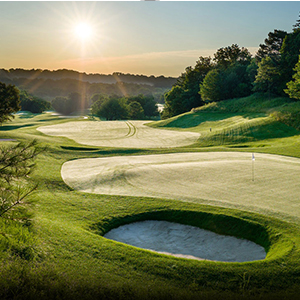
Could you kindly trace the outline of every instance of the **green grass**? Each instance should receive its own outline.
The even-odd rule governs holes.
[[[249,97],[218,102],[211,103],[199,108],[194,109],[190,112],[165,120],[148,124],[149,126],[157,128],[174,129],[196,132],[200,133],[201,136],[193,147],[207,147],[236,145],[238,147],[259,147],[267,145],[274,147],[279,139],[287,138],[287,144],[292,143],[298,140],[300,125],[300,102],[295,102],[287,98],[276,98],[270,99],[260,95],[253,95]],[[280,152],[270,152],[274,154]],[[296,155],[294,153],[289,155]]]
[[[61,168],[64,162],[81,158],[92,158],[101,157],[212,151],[234,151],[261,152],[300,157],[299,148],[299,132],[291,127],[274,120],[265,112],[256,112],[243,114],[230,112],[203,112],[198,111],[177,117],[177,124],[194,124],[190,127],[179,126],[180,131],[191,131],[210,134],[209,127],[215,125],[212,133],[236,129],[236,136],[243,135],[242,144],[238,139],[223,142],[219,139],[208,141],[209,147],[202,147],[201,138],[194,145],[169,149],[130,149],[84,146],[64,137],[48,137],[35,129],[42,125],[50,125],[69,121],[59,119],[48,114],[37,115],[27,119],[18,117],[11,123],[4,124],[11,127],[0,131],[0,138],[11,138],[24,141],[36,138],[41,145],[48,146],[48,151],[38,158],[36,170],[33,175],[35,181],[39,183],[39,188],[29,199],[31,203],[26,208],[27,213],[32,213],[25,224],[0,219],[0,232],[4,232],[10,239],[0,234],[1,263],[0,284],[0,299],[206,299],[297,299],[300,288],[300,248],[299,221],[290,219],[279,211],[278,215],[270,216],[261,211],[253,213],[245,209],[232,208],[225,202],[220,206],[213,206],[177,200],[145,197],[106,195],[93,194],[76,191],[66,185],[61,178]],[[200,227],[224,234],[230,234],[250,239],[263,246],[268,252],[266,260],[246,263],[224,263],[183,259],[155,253],[105,239],[101,236],[110,229],[123,224],[146,219],[156,219],[167,220]],[[255,127],[261,135],[255,138],[250,133]],[[14,144],[14,142],[1,142],[2,145]],[[167,121],[175,123],[175,118]],[[156,122],[160,127],[164,123]],[[187,119],[182,123],[182,117]]]

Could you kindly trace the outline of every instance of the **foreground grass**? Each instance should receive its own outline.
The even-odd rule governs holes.
[[[215,144],[206,149],[197,144],[193,146],[174,149],[158,149],[148,150],[134,149],[102,148],[83,146],[65,138],[45,136],[35,129],[42,124],[49,125],[63,121],[46,115],[40,115],[30,119],[31,126],[27,126],[23,119],[16,118],[12,125],[17,127],[4,133],[6,137],[22,140],[37,138],[40,143],[48,146],[48,152],[39,157],[34,178],[39,184],[38,190],[30,197],[31,205],[27,208],[35,215],[27,225],[1,220],[1,231],[6,233],[7,237],[1,236],[1,264],[0,291],[1,299],[96,299],[268,299],[298,299],[300,283],[300,250],[299,223],[283,217],[279,219],[264,215],[230,208],[224,202],[222,207],[217,207],[171,200],[140,197],[97,195],[77,192],[65,185],[60,176],[61,165],[65,162],[73,159],[95,157],[197,151],[230,151],[237,150],[262,151],[299,157],[299,142],[295,132],[286,137],[255,141],[247,141],[247,148],[231,148],[242,145],[236,143],[219,145]],[[248,238],[263,246],[268,252],[267,260],[248,263],[225,263],[189,260],[158,254],[104,239],[102,235],[113,227],[143,219],[162,219],[197,226],[218,232]],[[265,147],[258,147],[258,143],[263,143]],[[23,242],[18,244],[18,239]]]

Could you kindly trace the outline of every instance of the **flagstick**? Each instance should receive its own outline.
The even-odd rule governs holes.
[[[252,153],[252,181],[254,181],[254,164],[255,158],[254,153]]]
[[[252,181],[254,181],[254,160],[252,160]]]

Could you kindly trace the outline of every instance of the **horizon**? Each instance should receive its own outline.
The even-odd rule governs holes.
[[[94,73],[82,72],[77,70],[71,69],[64,69],[66,68],[58,69],[54,69],[52,70],[48,69],[30,68],[32,69],[18,68],[9,68],[11,69],[0,68],[0,70],[4,70],[9,71],[13,69],[14,70],[18,70],[18,69],[26,71],[42,71],[40,72],[46,71],[55,72],[60,71],[64,71],[64,70],[72,72],[76,72],[80,74],[91,75],[111,76],[115,75],[113,74],[115,73],[119,73],[125,75],[139,76],[143,76],[148,77],[153,76],[157,78],[161,76],[165,77],[166,78],[170,77],[171,78],[178,78],[173,76],[156,75],[158,76],[153,75],[137,74],[131,73],[115,72],[107,74],[99,73]],[[154,0],[156,1],[158,0]]]
[[[156,1],[110,2],[41,2],[0,2],[1,45],[0,54],[1,69],[38,69],[54,71],[61,69],[73,70],[81,73],[109,75],[116,72],[135,75],[177,77],[189,66],[194,66],[200,56],[212,56],[220,48],[235,44],[248,49],[253,56],[269,33],[276,29],[291,32],[292,28],[299,16],[299,6],[297,1],[239,2],[207,2],[203,1],[181,2]]]

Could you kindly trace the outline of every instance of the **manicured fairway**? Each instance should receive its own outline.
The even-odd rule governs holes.
[[[151,128],[144,125],[146,121],[110,121],[106,122],[92,121],[87,121],[85,122],[71,122],[60,124],[39,127],[38,130],[50,136],[63,136],[72,139],[78,143],[93,146],[114,147],[137,148],[163,148],[184,146],[192,144],[198,140],[200,134],[198,133],[174,131]]]
[[[64,180],[68,185],[77,190],[90,193],[117,195],[160,197],[201,202],[203,198],[210,203],[225,206],[233,206],[260,212],[264,212],[274,215],[279,214],[298,219],[300,215],[300,159],[268,154],[255,154],[255,161],[252,161],[252,153],[230,152],[212,152],[210,153],[184,153],[118,157],[94,158],[74,160],[65,163],[62,167],[61,173]]]

